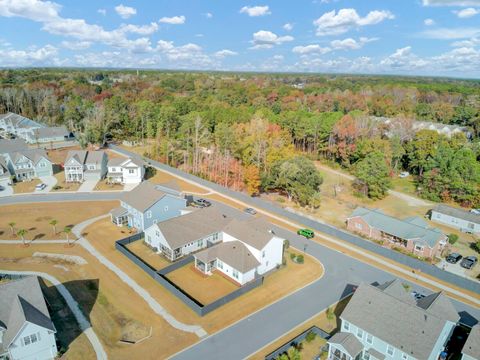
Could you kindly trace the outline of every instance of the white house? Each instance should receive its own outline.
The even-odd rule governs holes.
[[[230,217],[222,213],[213,206],[197,210],[190,213],[155,224],[145,230],[145,242],[171,261],[175,260],[193,253],[195,260],[195,267],[206,275],[211,275],[214,270],[220,271],[241,285],[255,279],[257,275],[262,275],[282,264],[284,239],[274,234],[269,223],[260,218],[251,218],[241,221]]]
[[[439,291],[416,301],[399,280],[394,280],[375,287],[364,283],[359,286],[340,316],[340,330],[328,340],[329,347],[327,359],[336,360],[352,360],[356,359],[381,360],[437,360],[444,349],[460,317],[449,299]]]
[[[140,183],[143,179],[145,172],[144,164],[137,160],[133,160],[130,158],[113,158],[108,161],[107,181],[111,183],[131,184]]]
[[[108,159],[107,154],[103,151],[72,150],[68,152],[64,165],[65,181],[68,182],[82,182],[86,180],[100,180],[104,178],[107,172],[107,165]]]
[[[436,206],[431,212],[431,220],[460,230],[464,232],[467,232],[476,234],[480,234],[480,215],[471,212],[456,208],[441,204]]]
[[[57,355],[57,350],[55,338],[56,329],[50,317],[42,291],[37,277],[32,276],[21,279],[0,284],[0,359],[19,360],[43,360],[54,359]]]

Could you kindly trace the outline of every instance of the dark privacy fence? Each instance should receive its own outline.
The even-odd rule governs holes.
[[[315,230],[340,239],[409,267],[413,269],[417,272],[419,271],[456,286],[472,291],[476,293],[480,293],[480,283],[443,270],[435,266],[422,261],[392,250],[384,248],[379,245],[330,225],[319,222],[297,214],[292,213],[274,204],[226,188],[222,186],[153,160],[147,159],[147,163],[160,169],[164,170],[208,187],[223,194],[244,202],[269,211],[298,223],[303,224]],[[142,157],[134,153],[114,145],[109,145],[112,149],[132,158],[143,159]]]
[[[172,272],[194,261],[193,256],[189,256],[177,261],[170,265],[162,269],[158,270],[154,268],[127,248],[127,244],[143,239],[145,233],[141,232],[115,242],[115,248],[143,270],[152,278],[169,291],[201,317],[235,299],[253,289],[263,284],[263,277],[258,277],[254,280],[240,287],[236,290],[224,296],[209,304],[203,304],[170,280],[168,279],[167,275]]]

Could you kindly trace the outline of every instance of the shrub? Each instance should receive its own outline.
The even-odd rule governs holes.
[[[283,246],[284,250],[288,249],[290,245],[289,240],[284,240]]]
[[[309,343],[315,339],[317,335],[312,331],[309,331],[307,334],[305,339],[307,343]]]
[[[290,256],[291,260],[296,260],[294,259],[298,256],[294,253],[290,253]]]
[[[453,234],[453,233],[448,235],[448,240],[451,245],[455,244],[458,240],[459,236],[457,234]]]
[[[55,190],[59,190],[63,188],[59,185],[55,185],[55,187],[54,185],[52,189]]]
[[[297,263],[303,264],[304,262],[304,256],[302,255],[298,255],[295,260]]]

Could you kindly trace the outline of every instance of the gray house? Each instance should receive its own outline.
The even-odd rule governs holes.
[[[56,127],[43,127],[34,129],[29,133],[27,133],[26,140],[27,142],[32,144],[41,143],[59,142],[66,141],[74,139],[73,134],[64,126],[60,126]]]
[[[53,176],[53,166],[45,151],[40,149],[30,149],[28,150],[20,150],[15,152],[4,154],[5,161],[11,175],[15,176],[16,181],[27,181],[44,176]]]
[[[478,325],[473,326],[467,339],[467,340],[462,349],[462,360],[480,360],[480,324],[476,324]]]
[[[462,231],[471,233],[480,234],[480,215],[475,214],[471,212],[456,208],[445,205],[437,205],[431,212],[431,220],[454,228],[458,229]]]
[[[57,350],[55,338],[56,329],[50,317],[42,291],[37,277],[32,276],[18,280],[0,284],[0,359],[21,360],[54,359],[57,355]]]
[[[356,290],[340,317],[341,321],[340,331],[328,340],[329,347],[328,359],[336,360],[371,359],[382,360],[386,359],[393,360],[437,360],[444,349],[460,317],[449,299],[442,292],[431,294],[417,301],[405,288],[399,280],[394,280],[375,287],[368,284],[361,284]]]
[[[100,180],[104,178],[107,172],[108,157],[104,151],[95,151],[73,150],[68,152],[64,165],[65,181],[68,182],[82,182],[86,180]]]
[[[181,211],[186,207],[186,200],[179,196],[165,192],[159,189],[153,184],[145,180],[132,190],[123,194],[121,200],[121,206],[111,211],[111,219],[113,223],[119,226],[126,225],[130,227],[134,227],[140,231],[143,231],[155,223],[162,221],[181,215]]]

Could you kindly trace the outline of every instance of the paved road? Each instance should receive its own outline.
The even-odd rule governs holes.
[[[69,202],[74,201],[91,201],[114,200],[118,200],[122,192],[95,192],[87,193],[65,192],[54,192],[56,193],[38,194],[22,194],[0,198],[0,205],[42,202],[58,202],[65,201]]]
[[[0,268],[0,273],[14,275],[32,275],[42,277],[54,285],[62,296],[75,317],[80,328],[90,342],[96,354],[97,360],[106,360],[108,357],[90,323],[82,312],[78,304],[63,284],[54,277],[46,273],[29,271],[17,271],[1,270]]]
[[[242,359],[247,357],[277,338],[281,336],[351,292],[353,286],[358,286],[361,282],[374,283],[381,283],[395,278],[391,274],[328,248],[314,241],[308,240],[282,228],[275,227],[274,231],[279,235],[289,240],[291,245],[302,251],[307,243],[306,252],[319,260],[325,268],[324,276],[314,283],[258,312],[251,315],[230,327],[208,337],[189,348],[173,356],[174,359]],[[472,326],[475,322],[473,318],[480,319],[480,309],[452,300],[455,307],[461,314],[464,321]],[[431,291],[411,283],[412,288],[427,295]],[[233,215],[236,210],[226,207],[222,210]],[[237,216],[248,216],[241,215],[237,212]]]

